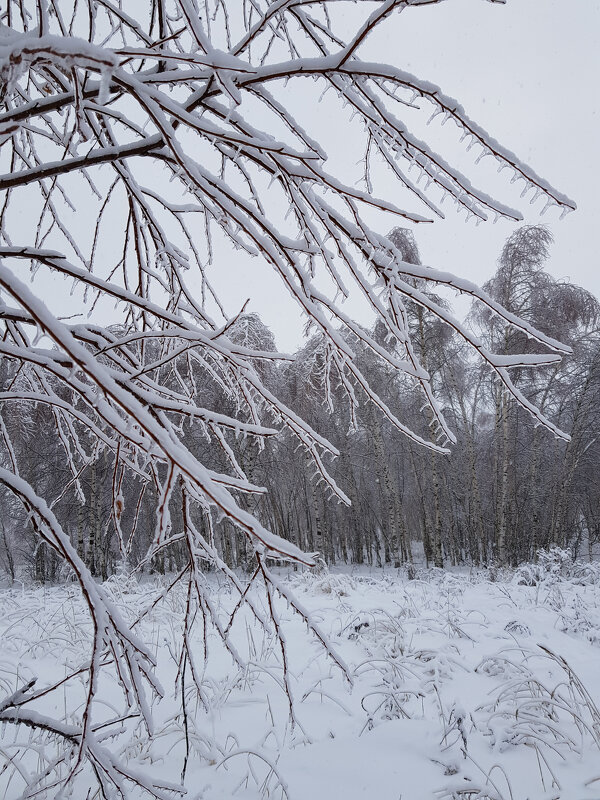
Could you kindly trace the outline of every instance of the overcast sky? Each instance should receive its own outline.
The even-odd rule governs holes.
[[[411,9],[395,17],[374,34],[361,54],[363,59],[388,62],[433,82],[463,105],[466,113],[559,190],[574,199],[579,209],[561,221],[555,208],[542,217],[543,199],[529,206],[530,195],[521,201],[519,186],[510,186],[508,170],[500,176],[484,162],[468,175],[476,185],[523,212],[526,223],[545,222],[555,238],[548,269],[555,277],[569,279],[600,296],[596,230],[600,222],[598,211],[600,160],[598,153],[598,123],[600,64],[600,0],[508,0],[505,6],[480,0],[450,0],[440,5]],[[508,222],[479,224],[466,221],[448,205],[443,207],[447,219],[415,230],[424,263],[460,274],[481,284],[493,274],[503,242],[515,228]],[[260,293],[256,288],[268,277],[254,261],[244,281],[240,273],[227,279],[228,310],[233,314],[246,296],[253,296],[249,309],[258,311],[275,333],[281,350],[293,350],[301,340],[301,325],[290,300],[274,292]],[[455,135],[453,161],[467,158],[455,132],[439,131],[440,136]],[[429,143],[435,147],[435,123],[429,131]],[[339,129],[340,121],[332,117],[327,122]],[[411,210],[422,211],[415,202]]]
[[[395,43],[390,32],[384,37],[386,50],[404,67],[433,81],[461,101],[467,112],[494,136],[561,191],[576,201],[579,210],[560,221],[554,209],[540,219],[552,228],[555,243],[549,269],[557,277],[566,277],[600,296],[600,278],[595,232],[599,219],[600,158],[598,152],[600,53],[600,2],[596,0],[509,0],[504,6],[473,0],[453,0],[398,19],[398,39]],[[447,261],[451,267],[483,280],[492,273],[499,248],[512,228],[507,222],[495,226],[464,224],[448,213],[448,219],[420,235],[423,260],[432,262]],[[539,221],[543,200],[531,205],[521,202],[501,175],[496,187],[502,198],[516,203],[531,224]],[[423,25],[426,16],[431,24]]]

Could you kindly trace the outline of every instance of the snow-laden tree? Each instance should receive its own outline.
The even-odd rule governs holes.
[[[552,240],[549,230],[541,225],[519,227],[508,239],[501,254],[495,275],[484,285],[484,289],[504,306],[538,328],[555,332],[571,347],[572,353],[569,359],[555,365],[548,375],[533,374],[531,370],[516,370],[512,377],[521,392],[545,414],[551,414],[572,436],[570,443],[545,441],[538,428],[524,428],[519,406],[510,403],[497,386],[489,385],[490,400],[494,410],[496,479],[493,493],[496,499],[495,544],[497,558],[504,564],[509,557],[515,563],[535,555],[537,549],[558,543],[566,546],[577,530],[582,504],[576,501],[577,490],[571,483],[574,474],[568,465],[586,461],[585,451],[593,445],[595,436],[589,400],[594,382],[593,361],[597,354],[600,306],[597,299],[584,289],[568,282],[554,280],[543,268]],[[539,344],[476,308],[475,321],[486,344],[503,353],[540,352]],[[545,448],[553,448],[552,458],[542,455]],[[570,512],[566,511],[566,495],[570,495]],[[551,480],[559,484],[551,488],[546,482]],[[519,536],[519,531],[528,531],[528,536]],[[581,483],[586,483],[584,469]],[[513,540],[508,547],[509,533]]]
[[[252,581],[264,581],[268,613],[252,608],[261,625],[279,630],[275,597],[293,599],[267,568],[269,557],[313,564],[313,557],[265,528],[241,498],[266,491],[249,480],[236,454],[235,437],[246,438],[259,448],[285,428],[312,462],[314,474],[343,503],[348,499],[327,470],[326,457],[338,454],[334,446],[277,399],[261,377],[260,363],[286,357],[239,341],[210,281],[212,262],[221,271],[239,254],[265,261],[322,340],[324,389],[344,392],[350,407],[369,402],[396,428],[424,447],[443,452],[455,438],[434,396],[428,374],[409,335],[407,307],[418,306],[454,329],[492,369],[504,390],[556,436],[564,435],[512,383],[509,369],[553,363],[568,349],[507,311],[470,282],[409,260],[383,232],[392,224],[415,225],[441,214],[438,203],[446,197],[469,217],[519,219],[521,214],[486,194],[413,133],[403,117],[441,115],[477,153],[493,160],[529,192],[566,211],[574,205],[470,119],[460,104],[432,84],[395,66],[363,61],[361,48],[377,26],[401,24],[401,17],[439,0],[377,0],[352,4],[330,0],[162,0],[125,4],[112,0],[6,0],[0,19],[0,279],[1,355],[14,365],[0,395],[4,418],[25,404],[46,406],[70,479],[45,482],[42,494],[24,476],[8,424],[2,423],[0,481],[22,502],[37,536],[72,570],[89,605],[94,634],[93,651],[86,667],[87,699],[76,721],[50,718],[35,701],[52,694],[51,687],[20,686],[0,701],[0,720],[63,739],[69,754],[29,775],[27,793],[73,781],[86,762],[92,766],[102,796],[127,796],[132,782],[159,798],[171,793],[159,781],[128,768],[105,743],[110,732],[95,725],[95,699],[103,670],[116,673],[126,706],[152,731],[151,697],[162,693],[150,650],[117,613],[54,510],[66,493],[85,504],[83,480],[98,462],[112,465],[112,512],[99,526],[114,531],[126,570],[140,527],[132,496],[156,497],[156,516],[146,561],[173,545],[184,549],[188,561],[178,580],[189,581],[187,632],[199,608],[237,660],[239,656],[201,578],[203,561],[222,572],[244,603],[252,600],[213,544],[212,524],[223,516],[244,537],[256,563]],[[421,287],[423,283],[451,287],[473,297],[509,325],[546,346],[544,352],[494,355]],[[370,386],[353,353],[353,336],[380,362],[403,373],[423,396],[431,437],[412,431]],[[324,115],[363,142],[363,184],[329,164],[321,124]],[[342,301],[353,291],[361,295],[395,348],[384,347],[346,312]],[[228,470],[218,469],[218,459],[201,461],[186,435],[192,423],[227,461]],[[406,209],[376,193],[377,173],[385,167],[410,204]],[[235,413],[224,413],[203,400],[205,383],[221,387]],[[196,676],[184,634],[181,661]],[[316,625],[307,619],[312,633],[328,647]],[[286,668],[284,637],[279,638]]]

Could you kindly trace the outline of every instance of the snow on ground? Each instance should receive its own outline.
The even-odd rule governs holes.
[[[173,687],[180,660],[185,587],[177,585],[136,626],[136,633],[152,644],[166,698],[154,702],[155,736],[151,741],[137,720],[123,721],[102,744],[145,774],[179,782],[187,750],[186,795],[197,800],[284,798],[292,800],[445,800],[460,798],[592,800],[600,795],[600,571],[591,567],[562,569],[556,564],[522,568],[515,573],[421,571],[410,581],[403,571],[337,572],[321,575],[281,571],[281,576],[325,632],[352,672],[352,687],[296,614],[282,602],[277,605],[286,642],[295,721],[292,725],[277,637],[261,632],[247,609],[238,612],[231,633],[247,668],[238,668],[210,629],[205,662],[200,613],[193,631],[203,695],[199,698],[188,668],[183,686],[188,723],[181,712],[181,679],[174,700]],[[0,591],[0,699],[37,674],[39,689],[85,663],[91,633],[86,609],[76,587],[12,588]],[[48,781],[68,773],[64,742],[36,734],[24,726],[8,724],[0,732],[0,798],[18,800],[34,774],[46,768]],[[80,720],[85,696],[84,673],[38,701],[35,709],[74,724]],[[130,622],[151,605],[168,581],[160,583],[107,582],[115,601]],[[121,715],[124,704],[114,676],[107,665],[93,710],[95,724]],[[213,601],[227,619],[238,599],[229,588],[208,575]],[[91,773],[83,769],[71,785],[71,798],[95,798]],[[263,590],[252,587],[256,603],[267,608]],[[56,789],[36,797],[55,797]],[[142,796],[131,786],[130,798]]]

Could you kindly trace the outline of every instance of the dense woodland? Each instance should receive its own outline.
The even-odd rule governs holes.
[[[475,359],[451,328],[417,306],[408,322],[421,362],[430,373],[434,390],[458,441],[447,455],[424,449],[391,425],[355,382],[351,387],[336,371],[325,338],[313,333],[292,361],[258,358],[255,365],[265,385],[338,448],[340,455],[329,465],[330,473],[352,504],[338,503],[290,434],[269,438],[264,446],[253,436],[209,436],[204,420],[187,419],[182,432],[196,456],[220,473],[233,461],[254,485],[270,491],[242,494],[240,502],[270,529],[309,552],[318,551],[327,563],[410,564],[424,558],[428,564],[515,564],[535,557],[536,551],[558,543],[586,557],[600,537],[600,435],[600,303],[588,291],[551,277],[544,269],[552,237],[544,226],[518,228],[504,245],[495,275],[483,288],[504,307],[572,348],[572,354],[548,369],[531,369],[526,365],[512,372],[517,390],[572,437],[568,443],[535,424],[527,412],[508,397],[485,365]],[[187,553],[176,537],[185,513],[180,487],[174,486],[168,499],[171,531],[170,544],[144,562],[156,526],[155,511],[165,476],[156,471],[154,483],[125,474],[99,440],[92,459],[74,476],[67,466],[68,436],[56,437],[56,414],[51,406],[23,400],[1,404],[2,421],[24,475],[40,495],[51,498],[51,506],[93,574],[105,578],[123,567],[122,542],[130,543],[127,565],[145,571],[177,571],[186,565]],[[7,492],[2,493],[0,565],[12,579],[24,573],[41,582],[65,579],[56,555],[37,536],[34,522]],[[158,384],[175,385],[184,378],[195,384],[199,404],[222,414],[240,414],[228,385],[209,363],[192,365],[186,355],[168,359],[157,368],[152,345],[134,346]],[[363,342],[345,332],[363,374],[395,414],[417,432],[428,424],[422,399],[400,372],[376,362]],[[484,346],[501,354],[540,352],[540,345],[488,313],[472,312],[467,321]],[[253,557],[231,523],[206,510],[204,534],[229,564],[250,569]],[[277,351],[273,335],[255,314],[241,314],[227,332],[233,341],[262,354]],[[419,263],[418,249],[411,232],[398,228],[389,235],[408,263]],[[21,380],[16,363],[5,357],[0,366],[5,399]],[[378,323],[368,334],[386,349],[394,345]],[[349,394],[355,396],[356,408],[350,408]]]

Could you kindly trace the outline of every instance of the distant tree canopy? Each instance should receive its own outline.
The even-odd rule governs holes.
[[[489,295],[542,330],[558,329],[573,353],[542,377],[529,369],[513,370],[513,379],[520,392],[571,435],[567,443],[532,425],[522,407],[510,401],[491,371],[469,351],[459,337],[430,313],[416,314],[408,323],[445,417],[450,421],[460,443],[448,454],[430,454],[401,433],[369,403],[352,409],[341,382],[329,373],[326,342],[320,335],[312,335],[291,362],[260,361],[255,366],[268,390],[337,446],[341,454],[332,467],[333,478],[347,493],[352,505],[328,502],[328,485],[316,480],[305,452],[298,449],[293,435],[286,433],[261,451],[249,437],[239,437],[215,450],[206,434],[190,418],[182,429],[190,450],[218,473],[232,461],[256,485],[271,487],[268,495],[245,495],[241,502],[263,525],[307,552],[318,551],[328,563],[402,564],[423,558],[430,563],[514,564],[534,558],[538,549],[567,545],[582,555],[600,539],[600,492],[595,475],[600,456],[600,372],[600,302],[582,288],[552,278],[543,268],[552,240],[548,229],[534,226],[517,229],[503,248],[495,275],[484,286]],[[79,474],[83,503],[65,491],[56,502],[57,514],[91,572],[105,578],[116,571],[121,551],[111,512],[114,492],[112,462],[102,452]],[[51,417],[43,405],[21,404],[18,414],[4,415],[22,475],[41,491],[60,473],[68,486],[68,473]],[[157,491],[129,479],[120,483],[121,525],[132,525],[135,510],[137,531],[131,552],[132,565],[142,562],[149,571],[168,572],[184,568],[188,555],[182,541],[175,541],[148,559]],[[341,331],[374,391],[425,437],[427,426],[410,381],[399,371],[373,360],[371,351],[357,335]],[[37,580],[56,580],[60,577],[61,561],[37,542],[34,532],[24,538],[13,534],[27,527],[26,517],[4,494],[5,519],[13,518],[13,525],[4,529],[0,558],[7,572],[26,567]],[[540,343],[518,334],[475,305],[469,323],[486,344],[500,353],[538,353]],[[255,313],[239,315],[228,328],[229,340],[258,352],[276,351],[274,336]],[[223,520],[207,532],[225,563],[251,569],[253,554]],[[236,404],[212,371],[196,368],[193,377],[201,397],[222,413],[236,414]],[[408,263],[420,264],[416,241],[410,232],[397,227],[389,236]],[[384,347],[393,348],[379,321],[364,333]],[[172,504],[171,523],[178,530],[183,522],[176,504]]]

